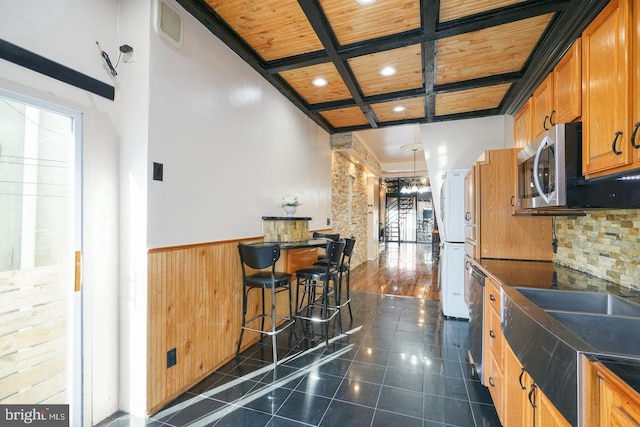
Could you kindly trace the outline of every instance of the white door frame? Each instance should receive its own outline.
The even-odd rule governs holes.
[[[6,98],[44,110],[70,117],[72,121],[74,140],[74,172],[73,187],[74,200],[73,225],[74,251],[81,254],[82,248],[82,113],[66,108],[56,104],[0,88],[0,96]],[[69,331],[71,335],[68,352],[70,360],[68,372],[68,383],[71,388],[70,399],[70,425],[82,425],[82,388],[83,384],[82,341],[82,285],[80,276],[76,280],[76,288],[73,293],[71,307],[69,315]],[[76,268],[77,274],[82,270]]]

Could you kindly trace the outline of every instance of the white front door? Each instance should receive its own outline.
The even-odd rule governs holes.
[[[81,115],[72,111],[0,90],[0,404],[69,404],[70,425],[81,423],[81,297],[79,271],[81,240],[81,192],[80,179]]]

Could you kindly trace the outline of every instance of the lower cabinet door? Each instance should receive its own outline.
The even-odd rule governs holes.
[[[505,364],[504,375],[505,379],[504,418],[500,418],[504,427],[508,427],[531,426],[533,422],[533,408],[529,402],[528,395],[532,381],[509,346],[505,344]]]
[[[492,352],[490,354],[490,358],[488,366],[488,378],[487,385],[497,413],[501,421],[504,419],[504,407],[503,403],[504,399],[504,376]]]
[[[534,416],[536,427],[571,427],[567,420],[560,413],[542,391],[538,388],[537,390],[535,415]]]

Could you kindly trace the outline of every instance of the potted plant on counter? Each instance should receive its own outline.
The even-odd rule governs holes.
[[[295,214],[297,207],[302,204],[299,202],[297,197],[287,195],[283,197],[283,199],[281,205],[287,216],[292,216]]]

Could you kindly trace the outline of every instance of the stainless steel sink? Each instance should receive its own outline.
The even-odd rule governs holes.
[[[504,286],[503,291],[503,310],[502,328],[507,341],[525,369],[568,421],[573,425],[580,425],[581,418],[579,405],[580,397],[578,383],[580,353],[639,358],[640,354],[640,341],[632,337],[640,328],[640,305],[606,293],[554,290]]]
[[[517,287],[518,291],[536,305],[544,310],[552,310],[623,316],[631,316],[640,317],[640,306],[634,303],[613,295],[605,293],[553,290]]]
[[[630,334],[634,333],[640,329],[640,318],[636,317],[631,317],[580,313],[574,312],[546,310],[547,313],[588,344],[600,352],[608,354],[612,353],[637,357],[640,353],[640,341],[631,337]]]

